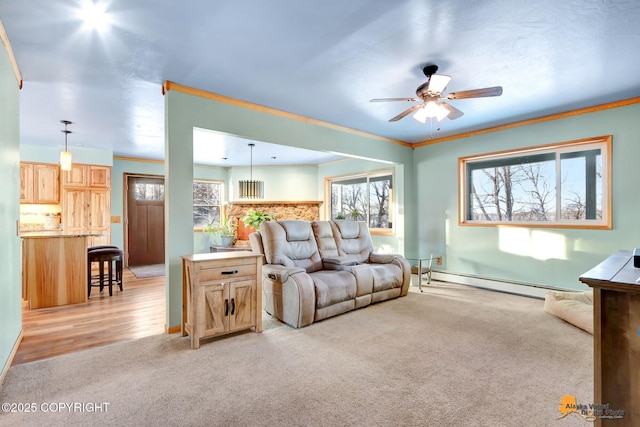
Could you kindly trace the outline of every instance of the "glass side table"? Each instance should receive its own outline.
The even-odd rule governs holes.
[[[413,267],[417,267],[418,277],[418,284],[420,292],[423,292],[422,283],[424,279],[425,273],[427,277],[427,284],[431,283],[432,268],[433,262],[439,258],[439,255],[432,254],[426,257],[416,258],[406,258]]]

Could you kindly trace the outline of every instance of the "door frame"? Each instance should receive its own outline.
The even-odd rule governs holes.
[[[128,213],[128,194],[129,190],[128,186],[129,182],[128,183],[129,178],[149,178],[162,179],[164,184],[165,179],[164,175],[151,174],[131,173],[124,172],[123,175],[123,235],[124,268],[129,266],[129,252],[128,248],[129,236],[129,230],[128,226],[129,222]],[[166,203],[165,205],[164,211],[166,219]]]

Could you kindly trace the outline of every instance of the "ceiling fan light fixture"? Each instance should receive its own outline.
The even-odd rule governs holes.
[[[413,116],[415,119],[422,123],[426,123],[427,118],[435,118],[440,121],[449,115],[450,111],[442,105],[435,101],[428,101],[425,105],[418,109]]]
[[[413,116],[413,118],[422,123],[426,123],[426,121],[428,117],[428,113],[426,107],[422,106],[424,107],[419,108]]]
[[[252,155],[255,144],[251,143],[247,145],[251,148],[250,171],[250,180],[243,180],[239,181],[239,197],[242,198],[256,199],[260,199],[264,198],[264,185],[263,181],[253,180],[252,177]]]
[[[443,120],[445,118],[449,115],[450,111],[442,105],[440,104],[439,103],[438,108],[436,114],[436,119],[439,121]]]

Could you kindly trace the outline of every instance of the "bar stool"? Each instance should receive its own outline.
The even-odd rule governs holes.
[[[107,285],[109,288],[109,295],[112,296],[113,294],[112,288],[114,283],[119,286],[120,291],[123,291],[122,281],[123,273],[123,251],[118,248],[113,246],[107,247],[92,247],[88,249],[88,297],[90,296],[92,287],[99,287],[100,293]],[[99,262],[99,274],[92,276],[91,271],[92,263]],[[108,262],[108,276],[105,277],[104,264]],[[108,284],[104,283],[108,277]],[[114,263],[115,265],[115,273],[114,270]]]

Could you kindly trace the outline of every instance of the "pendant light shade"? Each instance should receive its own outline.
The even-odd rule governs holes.
[[[60,154],[60,166],[61,170],[66,171],[70,171],[72,166],[72,154],[68,151],[67,142],[67,138],[68,134],[72,133],[71,131],[67,130],[67,126],[73,123],[67,120],[60,120],[65,125],[65,129],[61,131],[65,134],[65,146],[64,150]]]
[[[243,180],[239,181],[239,198],[255,198],[262,199],[264,196],[263,190],[264,188],[263,181],[253,180],[252,177],[252,155],[255,144],[251,143],[247,145],[251,148],[250,171],[250,180]]]

